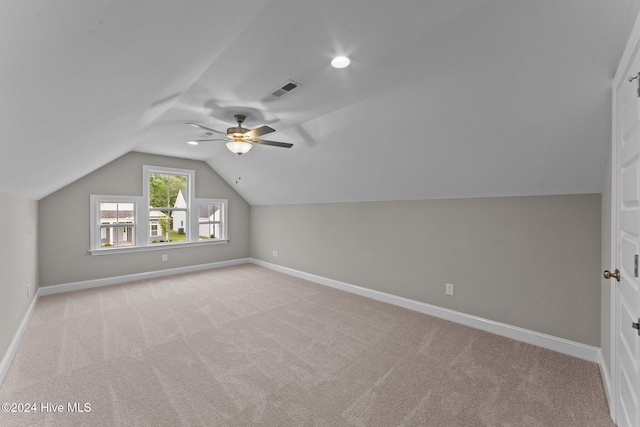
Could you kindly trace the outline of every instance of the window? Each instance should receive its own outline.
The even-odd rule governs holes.
[[[149,209],[148,216],[150,227],[150,244],[177,242],[185,242],[189,240],[185,223],[189,215],[190,204],[189,189],[191,171],[180,172],[175,170],[171,173],[167,173],[164,168],[159,170],[149,170],[147,174],[148,178],[148,191]]]
[[[92,249],[105,248],[113,248],[132,247],[137,245],[138,204],[139,198],[127,196],[92,196],[90,209],[91,213],[91,228],[90,232],[91,244]]]
[[[134,251],[144,251],[184,245],[197,245],[221,243],[227,242],[227,199],[196,199],[194,193],[196,171],[163,167],[143,166],[143,197],[131,196],[111,196],[91,195],[91,212],[90,251],[93,255]]]
[[[135,203],[104,202],[99,203],[100,229],[100,236],[101,234],[100,246],[105,247],[114,246],[118,247],[123,246],[131,246],[135,243],[134,234],[135,222],[134,224],[135,210]]]

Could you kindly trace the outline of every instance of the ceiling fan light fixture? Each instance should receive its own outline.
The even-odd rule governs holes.
[[[266,125],[251,129],[242,128],[242,124],[247,117],[241,114],[237,114],[233,117],[237,120],[237,126],[231,127],[227,129],[226,133],[192,122],[185,123],[207,131],[207,137],[217,134],[225,135],[228,139],[215,138],[209,139],[187,140],[187,144],[198,145],[199,142],[218,141],[227,141],[227,148],[232,152],[239,155],[251,151],[253,143],[284,148],[291,148],[294,144],[281,142],[258,139],[259,136],[274,132],[276,130]]]
[[[246,153],[251,150],[252,146],[252,144],[247,142],[237,141],[231,141],[226,144],[227,148],[232,152],[239,155]]]
[[[347,67],[350,63],[350,59],[348,57],[342,56],[338,56],[334,58],[333,58],[331,62],[331,64],[334,68],[338,68],[339,69]]]

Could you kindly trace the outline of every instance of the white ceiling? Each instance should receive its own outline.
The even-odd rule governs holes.
[[[610,83],[640,5],[637,0],[517,0],[382,0],[334,0],[160,1],[87,1],[0,2],[0,190],[38,200],[131,150],[206,161],[251,204],[265,204],[551,194],[600,192],[611,117]],[[204,133],[183,123],[190,120],[222,131],[232,125],[236,113],[247,114],[246,128],[267,124],[278,131],[263,138],[294,143],[292,149],[258,146],[238,159],[219,141],[192,147],[184,142]],[[302,85],[279,99],[268,94],[290,78]],[[336,54],[350,55],[353,65],[340,71],[328,64]],[[236,166],[240,167],[242,182],[236,185]]]

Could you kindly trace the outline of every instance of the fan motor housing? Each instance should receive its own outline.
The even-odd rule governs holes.
[[[227,135],[230,136],[240,136],[247,132],[248,130],[241,127],[231,127],[227,129]]]

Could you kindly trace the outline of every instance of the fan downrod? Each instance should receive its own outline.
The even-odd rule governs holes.
[[[243,134],[249,131],[241,126],[247,116],[241,114],[237,114],[233,116],[237,122],[237,127],[231,127],[227,129],[227,135],[235,140],[242,139]]]
[[[234,117],[236,120],[240,128],[242,124],[245,121],[246,117],[246,116],[241,114],[238,114],[234,115]]]

